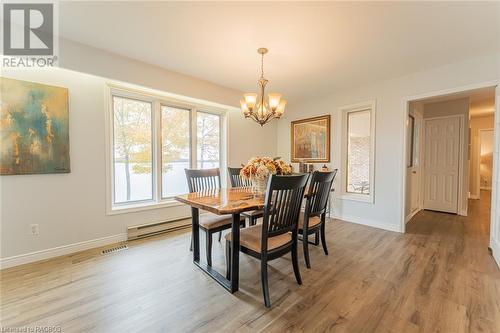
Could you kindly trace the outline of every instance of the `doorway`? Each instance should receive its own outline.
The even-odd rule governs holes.
[[[484,85],[450,91],[427,94],[403,100],[406,108],[405,129],[405,148],[406,158],[403,175],[404,181],[402,230],[406,231],[406,224],[423,220],[414,217],[426,211],[433,212],[434,222],[439,224],[440,216],[444,219],[450,214],[467,216],[469,208],[486,207],[491,213],[491,220],[485,215],[481,217],[489,226],[490,243],[494,253],[500,238],[500,233],[492,207],[491,198],[495,198],[495,188],[497,183],[495,153],[500,145],[495,134],[495,113],[500,113],[498,103],[500,91],[494,84],[488,85]],[[481,200],[480,206],[471,200]],[[474,221],[475,213],[467,220]],[[500,261],[500,248],[496,256]]]
[[[479,164],[477,176],[479,177],[478,182],[480,187],[480,191],[491,191],[492,187],[493,171],[493,143],[494,135],[492,127],[491,129],[480,129],[478,139],[479,137],[479,147],[478,151],[479,155],[477,159]]]

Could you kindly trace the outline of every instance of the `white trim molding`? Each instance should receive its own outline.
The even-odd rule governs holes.
[[[71,244],[33,252],[10,257],[2,258],[0,260],[0,269],[3,269],[16,266],[53,258],[56,257],[65,255],[111,244],[123,242],[127,240],[127,233],[122,233],[120,234],[114,235],[86,241]]]
[[[376,100],[371,100],[363,102],[344,106],[340,108],[340,112],[342,119],[341,142],[341,165],[340,169],[341,183],[340,195],[337,197],[342,200],[348,200],[364,202],[373,204],[375,196],[375,139],[376,135],[375,131],[376,125]],[[370,139],[369,188],[369,194],[363,194],[348,192],[347,189],[347,169],[348,129],[348,115],[351,113],[360,112],[362,111],[369,111],[370,115]]]

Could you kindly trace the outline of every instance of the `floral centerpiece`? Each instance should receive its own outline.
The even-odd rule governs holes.
[[[250,180],[252,184],[252,190],[257,194],[261,195],[265,193],[269,176],[274,174],[283,175],[292,174],[292,167],[288,165],[279,157],[274,158],[264,157],[254,157],[249,160],[246,165],[244,165],[240,172],[240,176],[244,179]]]

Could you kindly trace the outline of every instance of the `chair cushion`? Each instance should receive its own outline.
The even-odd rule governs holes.
[[[321,221],[320,217],[316,216],[314,216],[309,218],[309,222],[308,227],[311,228],[321,223]],[[299,217],[298,228],[298,229],[302,230],[304,227],[304,214],[305,213],[301,212]]]
[[[204,214],[199,215],[199,223],[200,227],[205,228],[203,229],[209,230],[220,227],[225,225],[229,228],[231,226],[232,222],[232,215],[219,215],[208,213]],[[240,221],[245,221],[244,217],[240,217]]]
[[[256,225],[240,230],[240,245],[247,248],[259,253],[261,252],[262,229],[262,225]],[[268,238],[268,250],[272,250],[284,245],[288,243],[292,240],[291,233],[287,233]],[[232,235],[229,233],[225,235],[226,240],[231,240]]]
[[[263,210],[253,210],[255,211],[251,211],[243,212],[241,215],[248,217],[262,217],[263,215]]]

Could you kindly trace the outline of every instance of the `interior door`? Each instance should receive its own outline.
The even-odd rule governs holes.
[[[454,213],[458,213],[458,196],[459,164],[460,158],[459,154],[460,144],[460,117],[456,116],[425,119],[425,150],[424,173],[424,200],[423,205],[425,209]]]
[[[407,126],[407,166],[406,170],[407,174],[407,189],[406,212],[407,222],[416,212],[420,210],[420,163],[419,159],[420,151],[420,137],[421,117],[419,114],[411,112],[408,117]]]

